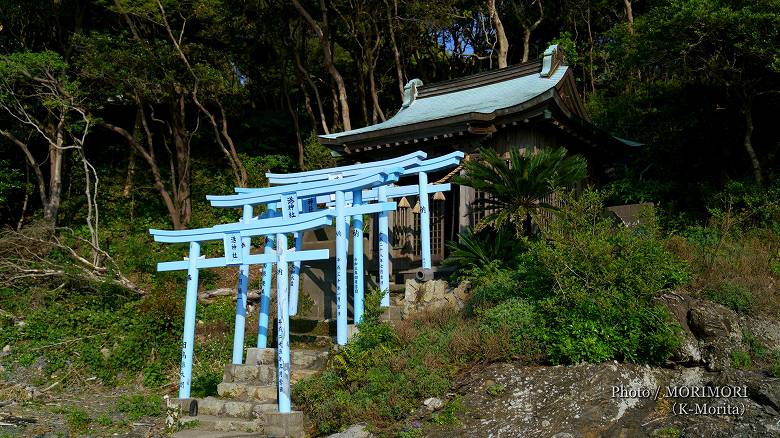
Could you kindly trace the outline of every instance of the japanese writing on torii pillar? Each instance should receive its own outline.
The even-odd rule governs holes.
[[[297,200],[296,196],[292,195],[288,195],[286,198],[287,209],[287,217],[289,218],[293,218],[297,217]]]

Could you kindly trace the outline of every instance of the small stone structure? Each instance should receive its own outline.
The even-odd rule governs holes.
[[[401,309],[401,314],[402,318],[406,318],[415,313],[426,310],[433,310],[445,307],[453,307],[459,309],[463,308],[468,297],[468,291],[470,287],[470,282],[462,282],[457,286],[452,288],[446,280],[435,280],[424,282],[420,282],[414,279],[406,280],[405,290],[403,298],[398,304]]]

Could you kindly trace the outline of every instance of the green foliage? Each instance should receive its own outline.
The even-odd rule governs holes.
[[[362,323],[368,325],[374,325],[380,323],[380,318],[385,309],[381,305],[384,294],[385,293],[377,288],[372,288],[365,294],[364,301],[364,314]]]
[[[748,369],[752,367],[752,361],[749,352],[737,350],[732,352],[731,359],[731,364],[733,368],[740,369]]]
[[[668,427],[653,431],[651,436],[654,438],[680,438],[682,435],[682,431],[675,427]]]
[[[490,331],[498,331],[506,334],[510,339],[511,349],[509,353],[513,356],[523,356],[527,357],[534,356],[540,353],[539,339],[543,336],[539,329],[543,324],[533,305],[521,298],[510,298],[491,308],[485,310],[481,317],[481,323],[483,328]]]
[[[193,371],[193,375],[191,391],[193,396],[203,398],[211,396],[215,396],[218,394],[217,389],[218,384],[222,382],[223,374],[221,370],[218,368],[216,369],[206,370],[195,373]]]
[[[780,181],[766,188],[757,186],[754,182],[731,181],[727,182],[723,189],[712,196],[708,201],[711,214],[723,216],[724,212],[729,212],[738,218],[738,225],[742,227],[751,227],[772,229],[775,233],[780,233]]]
[[[506,385],[504,385],[499,383],[495,383],[489,386],[488,386],[487,390],[488,394],[494,397],[496,397],[502,394],[506,391]]]
[[[465,165],[465,175],[455,177],[454,181],[459,184],[469,186],[488,195],[475,201],[473,207],[475,211],[483,211],[488,214],[478,223],[478,229],[490,226],[496,229],[511,225],[515,227],[518,235],[529,232],[530,225],[530,215],[542,209],[554,209],[552,205],[540,200],[557,189],[572,186],[583,179],[587,173],[587,162],[579,155],[568,156],[565,148],[547,148],[532,152],[528,150],[511,149],[508,161],[493,150],[484,148],[480,151],[480,160],[467,161]]]
[[[163,401],[161,397],[152,395],[135,394],[137,395],[124,396],[120,397],[116,406],[116,410],[125,414],[131,420],[137,420],[146,417],[156,417],[164,414],[163,405]]]
[[[574,37],[570,31],[564,31],[560,33],[561,34],[549,43],[558,45],[559,49],[563,51],[567,65],[574,66],[580,63],[578,50],[577,49],[577,44]]]
[[[334,167],[337,165],[336,160],[331,154],[331,151],[320,143],[317,137],[316,132],[312,132],[307,139],[304,145],[304,171]]]
[[[202,320],[205,323],[218,321],[228,323],[232,321],[235,317],[235,304],[230,296],[226,296],[222,297],[218,297],[211,303],[206,306],[198,306],[198,318]]]
[[[470,309],[475,310],[491,306],[520,295],[520,286],[517,273],[512,270],[503,268],[499,262],[494,261],[482,266],[473,268],[462,273],[460,277],[470,281],[472,285],[470,297],[468,303]]]
[[[517,239],[513,232],[505,228],[494,230],[488,230],[476,231],[471,227],[458,236],[458,240],[447,243],[449,254],[444,262],[444,266],[456,266],[461,270],[470,270],[482,267],[496,261],[504,265],[510,263],[526,247],[523,239]]]
[[[22,189],[24,185],[21,171],[14,166],[12,166],[10,160],[4,160],[0,159],[0,204],[8,205],[10,196]]]
[[[143,300],[114,285],[68,282],[59,290],[34,289],[25,295],[9,295],[4,306],[15,311],[18,305],[25,308],[25,326],[10,326],[0,331],[0,343],[17,345],[10,358],[24,365],[34,362],[39,356],[45,358],[46,372],[52,373],[71,368],[85,368],[99,377],[106,383],[112,383],[124,373],[132,374],[143,371],[145,384],[157,386],[167,382],[164,370],[177,362],[179,356],[178,345],[181,327],[181,300],[167,292],[156,291]]]
[[[424,331],[418,336],[404,342],[397,337],[391,326],[385,323],[365,322],[360,325],[360,331],[331,360],[327,369],[320,375],[302,380],[293,389],[294,400],[317,424],[319,433],[332,433],[344,426],[359,421],[369,421],[373,423],[388,424],[404,417],[426,397],[441,395],[450,387],[451,375],[447,368],[439,364],[447,359],[446,345],[451,335],[451,328],[445,331],[437,330]]]
[[[631,362],[648,363],[661,363],[668,357],[679,341],[676,335],[676,327],[666,310],[652,301],[660,292],[687,282],[689,278],[685,265],[666,251],[658,236],[652,211],[648,211],[643,223],[636,228],[614,227],[611,221],[601,216],[604,194],[586,190],[578,200],[568,195],[563,198],[563,205],[546,234],[547,242],[540,242],[537,247],[538,260],[551,276],[552,289],[545,293],[528,291],[539,298],[537,307],[548,324],[547,350],[550,361],[569,363],[583,360],[597,362],[614,358]]]
[[[264,187],[268,185],[267,179],[264,174],[267,172],[273,172],[286,173],[295,170],[295,164],[292,158],[287,155],[273,154],[250,156],[242,154],[241,157],[245,167],[249,176],[249,187]]]
[[[168,378],[166,375],[164,367],[162,363],[158,361],[155,361],[148,365],[142,370],[143,374],[143,383],[146,388],[156,388],[161,386],[168,382]]]
[[[463,406],[459,398],[453,398],[452,400],[448,401],[442,409],[431,416],[431,422],[438,425],[459,425],[460,421],[457,416],[459,412],[463,410]]]
[[[84,432],[87,430],[91,422],[90,416],[84,409],[73,407],[66,410],[66,420],[71,431],[75,433]]]
[[[490,330],[502,330],[511,340],[509,349],[513,355],[531,357],[543,353],[551,363],[599,362],[612,359],[642,363],[663,363],[678,343],[677,327],[664,308],[654,303],[653,298],[663,291],[684,284],[690,280],[686,266],[666,251],[658,236],[652,211],[648,211],[641,225],[634,228],[619,227],[602,215],[604,194],[585,190],[578,199],[570,195],[562,195],[562,205],[544,233],[545,239],[534,241],[519,259],[516,267],[508,269],[494,263],[470,271],[468,277],[474,285],[469,305],[481,318],[483,326]]]
[[[752,295],[748,289],[744,286],[733,282],[725,282],[717,288],[705,291],[705,296],[709,299],[725,306],[737,312],[747,312],[750,308],[754,300]]]

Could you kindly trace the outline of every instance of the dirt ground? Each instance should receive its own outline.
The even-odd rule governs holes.
[[[137,395],[149,396],[154,395],[135,382],[125,382],[121,386],[111,387],[102,384],[97,377],[68,375],[61,377],[54,373],[54,377],[44,375],[43,367],[34,365],[30,367],[0,367],[0,438],[11,437],[79,437],[83,436],[149,437],[164,436],[164,415],[153,417],[143,416],[131,419],[135,415],[119,412],[116,405],[122,396]],[[156,393],[165,392],[165,387]]]

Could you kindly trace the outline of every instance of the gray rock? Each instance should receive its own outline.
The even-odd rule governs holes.
[[[435,397],[433,397],[426,399],[423,403],[423,405],[430,411],[435,411],[440,409],[444,406],[444,402],[440,399]]]
[[[366,438],[373,437],[373,434],[372,434],[366,430],[366,425],[358,424],[359,425],[354,425],[345,430],[345,431],[334,434],[328,436],[328,438]]]

